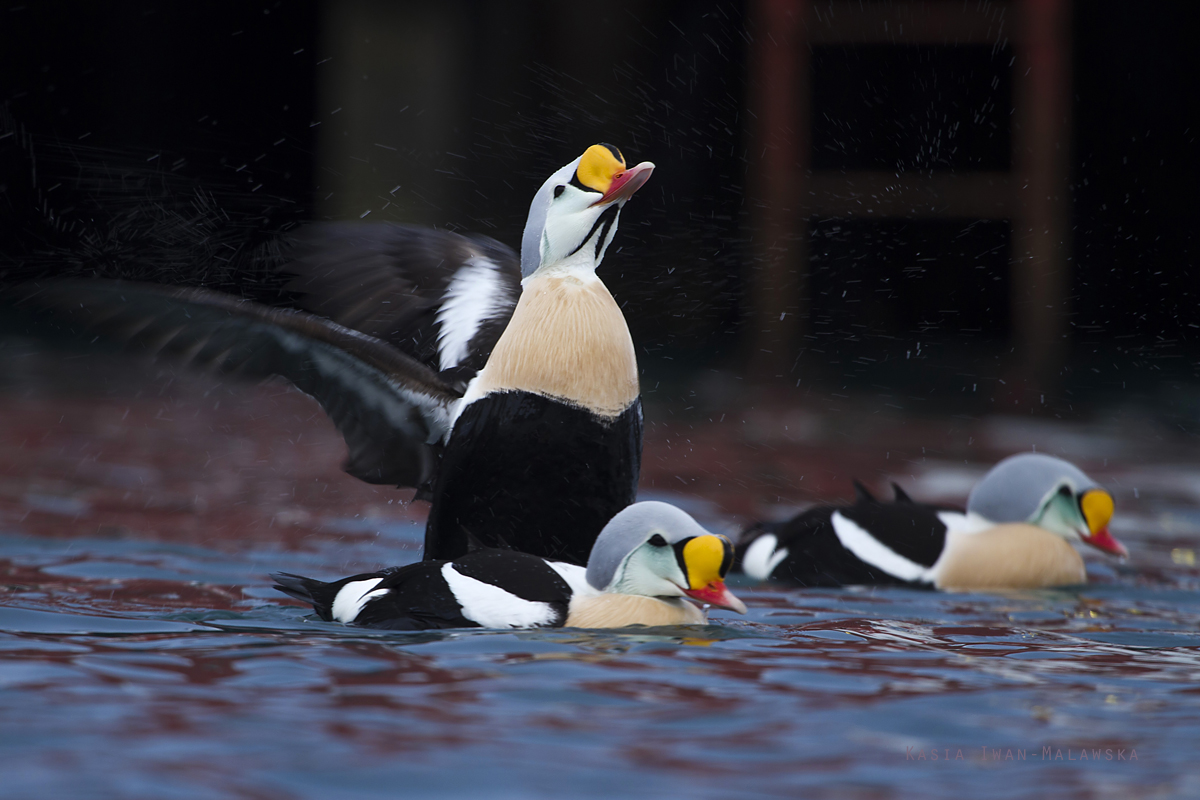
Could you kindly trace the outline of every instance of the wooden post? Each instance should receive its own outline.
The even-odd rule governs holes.
[[[429,225],[446,222],[444,209],[452,205],[461,184],[446,179],[446,172],[459,166],[444,153],[464,152],[470,80],[464,55],[467,37],[460,3],[390,3],[379,0],[345,0],[324,5],[322,60],[319,70],[318,106],[315,123],[319,123],[316,204],[318,218],[375,221],[390,219]]]
[[[802,203],[809,170],[810,126],[810,57],[805,28],[808,0],[752,0],[749,11],[753,39],[749,55],[748,105],[751,112],[747,183],[753,241],[745,274],[749,304],[749,374],[758,381],[775,382],[791,370],[807,310],[805,299],[807,264],[807,233]]]
[[[1024,384],[1026,398],[1058,383],[1067,351],[1066,326],[1071,277],[1070,264],[1070,201],[1068,190],[1070,156],[1071,64],[1070,0],[1023,0],[1018,7],[1023,43],[1018,49],[1014,73],[1013,171],[1016,175],[1016,212],[1012,220],[1012,260],[1011,289],[1013,336],[1017,358],[1014,366]]]

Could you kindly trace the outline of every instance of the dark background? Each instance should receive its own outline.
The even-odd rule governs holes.
[[[619,2],[600,4],[532,2],[353,3],[381,21],[377,29],[349,30],[320,2],[145,2],[122,3],[9,2],[0,12],[0,99],[46,157],[40,167],[45,200],[65,219],[82,207],[76,198],[49,190],[57,172],[70,178],[74,159],[161,172],[181,187],[207,186],[239,213],[261,214],[268,233],[307,218],[391,219],[476,231],[516,246],[530,197],[543,178],[595,141],[613,141],[633,163],[647,158],[659,165],[653,180],[628,207],[602,275],[626,310],[650,385],[695,385],[698,370],[736,379],[746,362],[746,276],[753,268],[744,187],[750,162],[746,106],[747,10],[741,3]],[[1077,2],[1073,11],[1072,276],[1069,359],[1051,409],[1075,414],[1105,402],[1148,401],[1189,423],[1200,418],[1200,273],[1196,270],[1198,17],[1187,3]],[[1009,347],[1008,226],[1001,221],[819,220],[810,225],[809,327],[821,344],[805,363],[774,387],[811,398],[849,392],[868,398],[903,391],[970,412],[986,401],[966,385],[986,374]],[[819,46],[813,50],[812,165],[821,169],[1000,170],[1009,167],[1010,52],[997,47]],[[13,235],[29,203],[10,172],[0,200]]]

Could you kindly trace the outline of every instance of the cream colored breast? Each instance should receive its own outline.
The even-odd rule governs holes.
[[[483,369],[471,387],[471,398],[503,390],[520,390],[560,399],[590,410],[603,417],[616,417],[626,410],[639,394],[636,358],[632,342],[623,314],[602,282],[594,279],[586,281],[567,275],[531,279],[526,282],[514,314]]]
[[[940,589],[966,591],[971,590],[1040,588],[1045,587],[1084,584],[1087,579],[1082,559],[1073,547],[1062,538],[1041,528],[1025,524],[1002,524],[977,533],[949,532],[945,551],[934,568],[935,585]]]
[[[664,626],[687,624],[704,624],[707,620],[705,613],[691,603],[681,598],[664,599],[634,595],[606,593],[582,598],[577,597],[572,600],[565,626],[583,628],[613,628],[631,625]]]

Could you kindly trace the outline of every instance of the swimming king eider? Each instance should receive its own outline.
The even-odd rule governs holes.
[[[267,307],[212,291],[107,281],[52,281],[21,288],[25,306],[49,309],[84,328],[189,363],[249,377],[282,376],[319,401],[350,447],[346,471],[368,482],[421,488],[431,503],[425,557],[451,560],[467,553],[468,539],[583,565],[603,524],[635,499],[641,453],[642,425],[636,358],[624,316],[595,271],[613,238],[622,206],[645,183],[655,166],[647,161],[628,169],[619,149],[595,144],[547,180],[533,197],[519,257],[498,243],[441,232],[370,234],[367,239],[397,244],[378,259],[348,255],[346,284],[338,284],[330,259],[350,246],[310,247],[296,263],[294,283],[315,313]],[[409,299],[409,310],[387,317],[390,297]],[[435,269],[431,257],[404,259],[421,249],[438,254]],[[377,330],[368,326],[379,314],[388,318]],[[369,287],[391,286],[372,296]]]
[[[1082,559],[1071,543],[1081,542],[1122,557],[1128,552],[1107,530],[1114,508],[1112,496],[1069,462],[1042,454],[1028,453],[1011,456],[998,463],[970,492],[966,513],[952,507],[915,503],[897,487],[894,503],[879,503],[859,485],[857,502],[848,506],[823,506],[810,509],[783,523],[759,523],[745,531],[737,548],[741,571],[759,580],[771,579],[806,586],[834,586],[860,584],[906,584],[952,590],[1031,588],[1085,583],[1087,578]]]
[[[745,614],[745,605],[726,588],[723,579],[732,562],[733,550],[729,539],[709,533],[681,510],[664,502],[648,501],[633,504],[614,516],[596,540],[586,567],[509,550],[487,548],[474,550],[453,560],[425,560],[406,566],[357,575],[328,583],[285,573],[274,574],[276,589],[313,606],[320,619],[378,628],[409,630],[468,627],[504,628],[547,627],[613,628],[634,625],[654,626],[704,623],[707,615],[688,599]]]

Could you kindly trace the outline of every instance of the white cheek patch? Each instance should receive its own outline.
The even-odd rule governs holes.
[[[550,625],[556,621],[555,611],[549,604],[526,600],[495,586],[461,574],[455,570],[452,563],[446,563],[440,572],[461,608],[464,617],[486,628],[514,628]]]
[[[366,580],[351,582],[342,587],[336,596],[332,605],[331,614],[334,620],[344,623],[350,623],[354,621],[370,599],[387,593],[387,589],[371,591],[384,579],[376,578]]]
[[[506,288],[497,265],[486,257],[474,256],[466,261],[465,265],[457,271],[449,284],[436,317],[439,326],[438,345],[440,370],[446,370],[457,366],[467,357],[469,344],[484,322],[500,317],[512,306],[514,301]]]
[[[742,571],[747,575],[758,580],[765,580],[769,579],[774,569],[787,557],[789,552],[787,548],[775,549],[778,542],[777,536],[771,534],[763,534],[753,541],[744,554],[742,564]]]
[[[646,543],[632,550],[617,569],[606,591],[649,597],[683,597],[683,587],[688,585],[688,578],[683,572],[676,558],[674,550],[669,547],[654,547]]]
[[[900,555],[876,539],[867,531],[838,512],[833,512],[831,519],[832,525],[837,536],[842,545],[862,561],[904,581],[921,581],[928,582],[932,580],[931,570]]]
[[[600,261],[594,245],[585,246],[592,236],[604,232],[606,243],[615,233],[618,224],[615,218],[610,226],[597,228],[598,221],[607,209],[593,206],[600,193],[592,191],[586,192],[574,186],[568,186],[565,193],[553,202],[547,213],[541,238],[539,270],[551,267],[568,260],[577,260],[585,263],[592,271]],[[577,259],[581,255],[585,257]]]

